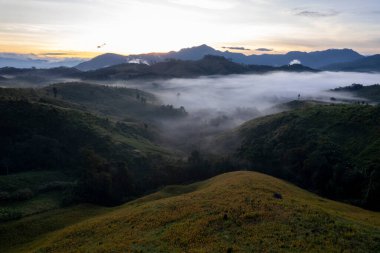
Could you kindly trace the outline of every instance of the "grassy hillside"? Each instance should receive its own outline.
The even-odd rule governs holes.
[[[0,248],[2,252],[184,252],[378,252],[380,248],[380,214],[348,205],[324,199],[300,189],[288,183],[263,174],[251,172],[235,172],[221,175],[206,181],[186,186],[168,186],[161,191],[116,208],[99,211],[103,214],[93,214],[86,216],[90,209],[84,208],[74,225],[73,217],[79,213],[77,209],[70,209],[51,214],[52,216],[59,215],[63,219],[51,219],[46,215],[0,225]],[[52,222],[46,225],[46,220]],[[36,234],[31,233],[35,228]],[[18,232],[23,228],[23,233]]]
[[[305,188],[319,193],[325,196],[342,200],[376,209],[380,208],[377,201],[380,191],[380,155],[380,107],[357,105],[311,105],[306,102],[307,106],[290,111],[253,120],[244,124],[227,138],[231,144],[235,137],[238,141],[237,155],[251,163],[252,169],[261,171],[293,182]]]

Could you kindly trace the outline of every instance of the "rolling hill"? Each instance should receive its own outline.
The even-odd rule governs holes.
[[[22,220],[0,225],[0,251],[5,252],[53,252],[58,253],[71,252],[255,252],[378,252],[380,248],[380,217],[377,213],[325,199],[305,191],[281,180],[263,174],[252,172],[235,172],[221,175],[205,181],[186,186],[169,186],[160,191],[116,208],[104,209],[82,206],[53,212],[49,215],[59,215],[61,219],[51,219],[47,213]],[[23,228],[23,233],[18,232]]]

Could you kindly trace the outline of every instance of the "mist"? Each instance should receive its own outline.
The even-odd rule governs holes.
[[[139,83],[130,82],[122,83],[118,82],[114,85],[137,88],[155,94],[163,104],[171,104],[177,107],[184,106],[189,115],[185,119],[161,122],[165,135],[165,139],[178,147],[182,145],[186,149],[200,149],[206,140],[214,135],[235,127],[251,119],[285,110],[287,108],[279,105],[298,99],[299,94],[301,100],[314,100],[332,103],[332,96],[339,101],[359,100],[348,94],[331,92],[330,89],[358,83],[365,85],[372,85],[380,82],[380,74],[336,72],[300,73],[279,72],[262,75],[238,75],[203,77],[192,79],[176,79]]]

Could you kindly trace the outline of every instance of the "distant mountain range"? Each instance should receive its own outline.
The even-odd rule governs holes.
[[[143,79],[166,78],[185,78],[202,76],[217,75],[239,74],[256,73],[263,73],[275,71],[300,72],[306,71],[311,72],[318,71],[311,68],[298,64],[290,65],[286,65],[279,67],[259,65],[245,65],[233,62],[221,56],[207,55],[199,60],[176,60],[174,59],[156,63],[151,65],[126,63],[91,71],[82,72],[80,76],[83,79],[96,80],[110,80]]]
[[[90,60],[77,65],[76,68],[83,71],[94,70],[119,64],[128,63],[144,63],[151,64],[164,61],[169,59],[188,60],[199,60],[208,55],[222,56],[233,61],[233,62],[250,65],[258,65],[281,66],[289,64],[292,60],[298,60],[305,66],[318,69],[332,64],[349,62],[365,58],[364,56],[350,49],[329,49],[324,51],[306,52],[293,51],[285,54],[274,54],[252,55],[247,56],[240,53],[235,53],[227,51],[223,52],[212,48],[206,45],[202,45],[195,47],[182,49],[176,52],[174,51],[166,53],[155,53],[125,56],[116,54],[111,54],[109,53],[98,56]]]
[[[380,72],[380,54],[375,55],[362,58],[361,59],[349,62],[339,63],[333,64],[323,67],[324,70],[337,71],[344,71],[365,72]]]
[[[21,69],[9,67],[0,68],[0,84],[7,86],[15,83],[22,84],[32,84],[39,85],[54,82],[59,82],[65,79],[98,80],[124,80],[137,79],[141,80],[154,79],[181,78],[187,78],[203,76],[237,74],[246,74],[253,73],[257,74],[277,71],[294,72],[312,72],[319,71],[299,64],[287,65],[279,67],[259,65],[246,65],[233,62],[221,56],[208,55],[199,60],[194,61],[186,60],[174,60],[174,59],[156,63],[150,65],[133,63],[126,63],[90,71],[81,71],[75,68],[70,68],[64,67],[45,69],[36,69],[32,68],[26,69]]]
[[[31,54],[27,54],[5,53],[0,53],[0,68],[4,67],[27,68],[54,68],[63,66],[66,67],[73,67],[84,61],[80,58],[64,58],[46,57],[42,57]]]
[[[24,71],[28,72],[27,79],[31,79],[31,74],[41,76],[40,72],[29,72],[28,68],[47,69],[54,69],[54,77],[58,73],[64,72],[62,76],[66,76],[69,71],[70,77],[79,76],[92,79],[95,77],[106,78],[145,78],[150,76],[155,77],[185,77],[207,75],[215,75],[249,73],[260,73],[272,71],[314,71],[318,70],[364,72],[380,72],[380,54],[366,57],[350,49],[329,49],[324,51],[306,52],[299,52],[295,51],[284,54],[268,54],[247,56],[243,54],[226,51],[224,52],[216,50],[206,45],[202,45],[197,47],[187,48],[166,53],[153,53],[127,56],[109,53],[100,55],[90,60],[83,62],[75,58],[58,60],[53,58],[39,58],[34,55],[24,55],[0,53],[0,68],[6,65],[14,66],[18,69],[6,68],[1,72]],[[9,73],[3,73],[2,81],[7,80]],[[298,66],[287,67],[292,62],[299,62]],[[76,69],[70,71],[56,66],[62,66]],[[90,73],[76,73],[76,71]]]

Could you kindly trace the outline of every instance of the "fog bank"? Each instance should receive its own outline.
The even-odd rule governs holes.
[[[263,75],[235,75],[211,77],[204,77],[193,79],[175,79],[141,83],[126,82],[116,84],[120,86],[133,87],[153,93],[165,104],[171,104],[177,107],[184,106],[189,115],[186,119],[163,123],[167,133],[166,139],[173,141],[175,145],[181,145],[186,138],[194,146],[198,146],[213,134],[235,127],[248,120],[282,110],[274,106],[298,99],[299,94],[301,100],[315,100],[332,102],[331,97],[348,100],[352,99],[351,95],[328,91],[331,89],[356,83],[371,85],[380,82],[380,74],[336,72],[302,73],[279,72]]]

